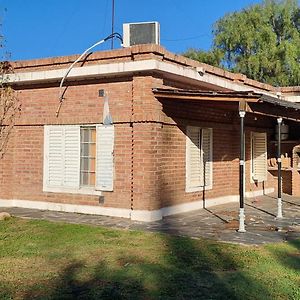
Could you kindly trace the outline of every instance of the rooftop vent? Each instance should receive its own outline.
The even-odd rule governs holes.
[[[143,22],[139,23],[129,23],[123,24],[123,46],[126,47],[139,44],[159,44],[160,42],[159,23],[157,22]]]

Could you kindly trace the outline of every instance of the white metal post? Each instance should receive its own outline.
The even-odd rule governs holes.
[[[278,188],[277,207],[277,218],[279,219],[283,218],[282,211],[282,187],[281,164],[281,132],[282,118],[277,118],[278,128],[278,136],[277,153],[278,171]]]
[[[244,175],[245,159],[245,154],[244,147],[245,149],[244,130],[244,118],[246,113],[243,109],[239,111],[240,121],[240,153],[239,174],[239,189],[240,199],[239,220],[239,227],[238,232],[242,233],[246,232],[245,227],[245,221],[244,202],[244,179],[245,173]]]

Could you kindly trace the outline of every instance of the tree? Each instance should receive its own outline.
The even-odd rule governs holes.
[[[242,73],[253,79],[274,85],[286,86],[287,85],[300,85],[300,9],[296,0],[266,0],[259,4],[253,5],[239,12],[236,12],[226,15],[215,23],[213,33],[214,37],[212,49],[206,52],[192,49],[183,54],[188,57],[225,68],[231,71]]]
[[[184,56],[188,57],[194,60],[196,60],[207,63],[207,64],[215,66],[220,66],[222,63],[223,55],[222,51],[221,51],[218,49],[210,51],[206,51],[193,49],[186,50],[188,51],[184,53]]]
[[[7,78],[7,74],[14,72],[12,66],[8,61],[1,61],[0,64],[0,159],[2,158],[5,152],[9,139],[9,137],[15,124],[16,119],[19,114],[21,107],[20,102],[16,96],[15,91],[8,85]]]

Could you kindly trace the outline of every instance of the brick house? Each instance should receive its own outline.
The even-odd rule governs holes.
[[[290,139],[281,147],[291,160],[288,170],[283,170],[283,190],[292,194],[299,194],[300,177],[297,168],[297,151],[292,151],[299,143],[298,104],[296,104],[300,90],[296,88],[277,88],[251,80],[240,74],[235,74],[170,53],[158,45],[139,45],[118,50],[95,52],[76,65],[69,75],[65,84],[64,99],[57,117],[56,112],[59,105],[59,83],[65,71],[78,56],[73,56],[14,62],[15,74],[8,77],[22,104],[22,111],[12,134],[4,157],[0,162],[0,206],[14,206],[124,217],[144,221],[158,220],[164,216],[239,200],[240,120],[239,111],[245,111],[245,178],[242,185],[247,197],[272,192],[277,188],[277,168],[271,164],[276,156],[275,128],[278,117],[282,117],[290,129]],[[104,98],[108,99],[110,113],[113,124],[103,125]]]

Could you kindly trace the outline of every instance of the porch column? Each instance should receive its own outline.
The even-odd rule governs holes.
[[[282,118],[277,118],[278,128],[278,136],[277,141],[278,139],[277,148],[277,154],[278,172],[278,188],[277,207],[277,218],[280,219],[283,217],[282,214],[282,184],[281,165],[281,130]]]
[[[245,144],[244,135],[244,118],[246,113],[243,109],[239,111],[240,121],[240,152],[239,173],[239,197],[240,201],[239,220],[239,227],[238,232],[242,232],[240,233],[246,232],[245,227],[245,223],[244,202],[244,178],[245,174],[244,170],[245,164],[245,147],[244,142]]]

